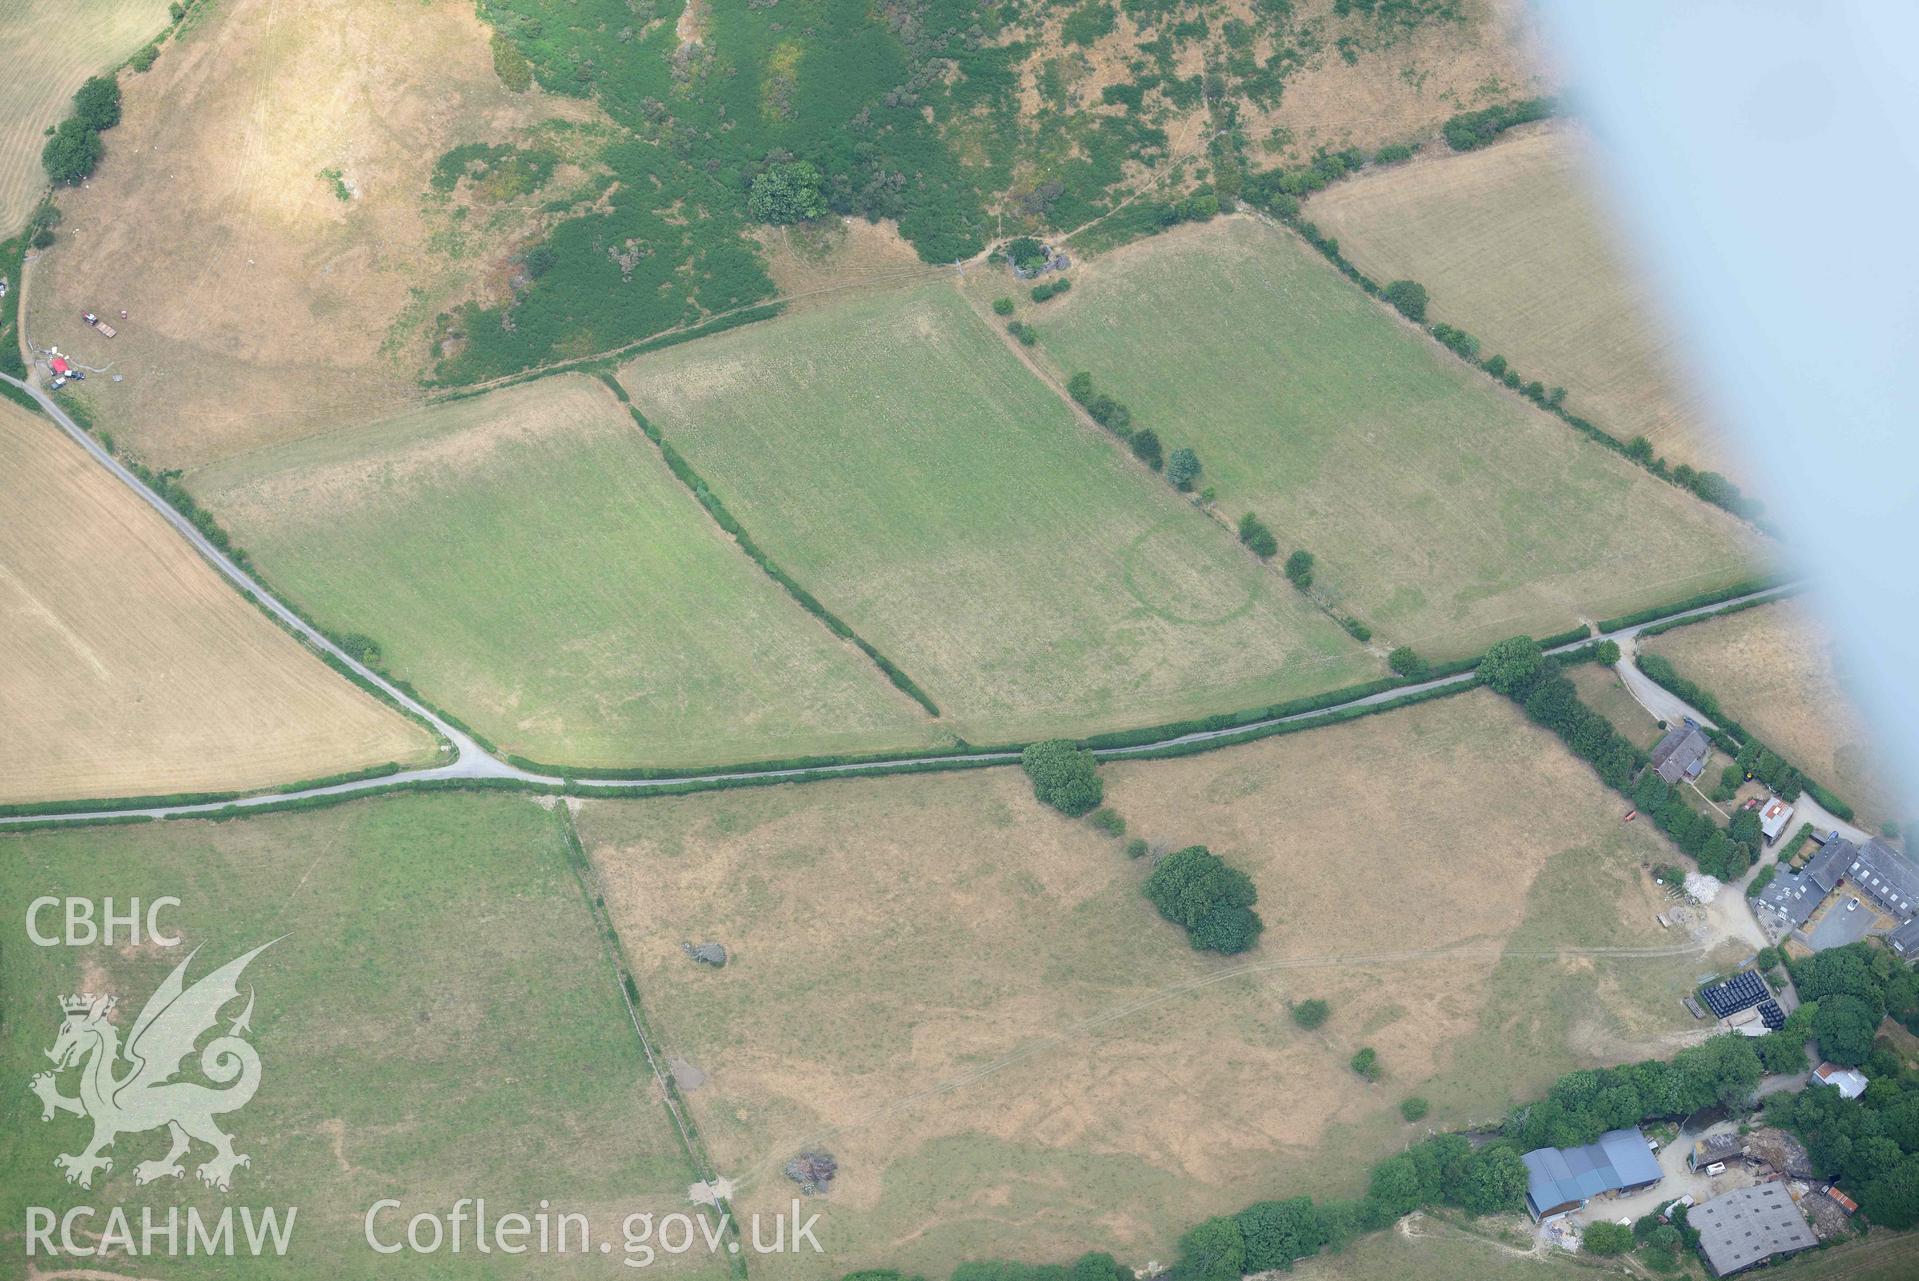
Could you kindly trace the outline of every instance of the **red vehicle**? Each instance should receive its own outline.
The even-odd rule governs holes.
[[[1627,813],[1622,820],[1622,822],[1629,823],[1635,820],[1637,816],[1637,812],[1635,808]]]

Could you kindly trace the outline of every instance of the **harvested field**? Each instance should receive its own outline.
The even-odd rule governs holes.
[[[1370,624],[1387,645],[1410,644],[1432,657],[1465,655],[1514,633],[1551,634],[1579,622],[1708,590],[1750,574],[1759,550],[1756,536],[1734,519],[1583,439],[1558,420],[1504,392],[1362,294],[1290,234],[1246,218],[1231,218],[1134,244],[1082,267],[1071,293],[1045,306],[1039,350],[1062,377],[1088,370],[1098,387],[1130,406],[1135,428],[1152,426],[1167,447],[1192,446],[1229,519],[1252,509],[1274,529],[1283,555],[1303,546],[1317,557],[1316,587]]]
[[[1409,1137],[1396,1104],[1415,1091],[1434,1102],[1433,1125],[1492,1118],[1572,1065],[1626,1057],[1677,1029],[1697,958],[1499,959],[1503,946],[1670,946],[1653,922],[1640,863],[1666,857],[1656,833],[1619,825],[1613,796],[1502,700],[1481,692],[1332,728],[1175,761],[1106,767],[1108,798],[1142,835],[1168,846],[1204,840],[1255,877],[1269,928],[1248,969],[1196,952],[1139,897],[1148,862],[1127,860],[1115,841],[1039,807],[1017,771],[843,782],[675,799],[585,802],[579,826],[665,1052],[693,1060],[708,1076],[689,1102],[722,1174],[740,1181],[739,1211],[767,1210],[792,1194],[780,1167],[803,1147],[832,1151],[841,1169],[828,1196],[815,1200],[831,1258],[756,1261],[755,1274],[820,1278],[881,1264],[932,1275],[969,1254],[1054,1261],[1093,1247],[1164,1261],[1185,1226],[1269,1194],[1351,1195],[1369,1163]],[[684,940],[724,942],[733,955],[725,970],[698,969],[679,950]],[[1291,1023],[1288,1001],[1328,998],[1333,1018],[1310,1034]],[[1368,1086],[1343,1066],[1358,1044],[1377,1046],[1386,1080]]]
[[[525,798],[466,795],[393,797],[230,823],[175,822],[0,838],[0,903],[14,931],[0,978],[0,1065],[22,1088],[0,1091],[0,1213],[19,1226],[28,1206],[99,1206],[91,1228],[102,1231],[108,1206],[124,1206],[138,1239],[141,1207],[182,1207],[181,1255],[114,1264],[154,1281],[280,1275],[324,1281],[374,1273],[445,1278],[448,1253],[374,1256],[363,1236],[367,1210],[384,1197],[402,1202],[375,1225],[383,1241],[403,1238],[411,1214],[446,1215],[459,1197],[487,1196],[488,1214],[577,1211],[618,1251],[623,1216],[680,1210],[693,1177],[636,1040],[579,884],[567,865],[564,813]],[[250,1039],[262,1063],[260,1088],[248,1105],[219,1119],[252,1163],[236,1171],[228,1195],[201,1186],[193,1171],[208,1149],[195,1144],[182,1179],[135,1185],[136,1164],[165,1154],[165,1132],[123,1133],[112,1148],[113,1166],[85,1190],[65,1184],[52,1159],[85,1144],[86,1122],[68,1115],[42,1124],[40,1103],[25,1088],[60,1029],[59,993],[97,992],[119,997],[111,1020],[126,1037],[150,992],[195,947],[189,982],[276,937],[244,973],[241,996],[253,993]],[[52,891],[98,899],[177,897],[159,923],[183,937],[183,946],[14,947],[32,899]],[[298,1207],[288,1253],[269,1268],[244,1257],[217,1268],[184,1255],[186,1205],[213,1220],[226,1205]],[[582,1275],[579,1253],[476,1256],[471,1216],[453,1274],[494,1278]],[[725,1277],[702,1252],[654,1262],[668,1276]],[[12,1226],[0,1250],[17,1261],[23,1246]],[[618,1252],[594,1275],[622,1274]],[[74,1072],[57,1083],[72,1095]]]
[[[931,720],[852,646],[836,638],[739,552],[676,479],[608,387],[570,374],[411,413],[383,423],[256,452],[193,475],[191,484],[308,615],[337,632],[361,633],[378,643],[384,664],[510,751],[542,761],[583,766],[699,765],[931,743]]]
[[[1686,381],[1651,290],[1609,230],[1591,169],[1591,141],[1574,125],[1557,122],[1522,130],[1493,146],[1458,155],[1436,144],[1420,159],[1337,184],[1308,201],[1307,215],[1338,240],[1348,258],[1378,280],[1415,279],[1431,291],[1430,315],[1476,334],[1486,356],[1502,353],[1525,378],[1568,388],[1567,406],[1623,440],[1644,434],[1668,459],[1752,482],[1723,436],[1710,424],[1704,397]]]
[[[396,761],[419,763],[437,758],[432,735],[342,679],[239,595],[153,511],[49,423],[6,401],[0,406],[0,627],[0,803],[258,788]]]
[[[950,285],[932,284],[869,297],[640,357],[620,375],[638,404],[776,561],[929,692],[952,731],[976,744],[1132,726],[1266,703],[1377,674],[1381,666],[1163,482],[1139,474],[1025,369]]]
[[[1900,792],[1851,690],[1835,642],[1807,604],[1792,601],[1755,608],[1681,628],[1643,641],[1642,649],[1669,659],[1681,674],[1716,696],[1726,714],[1855,808],[1859,824],[1874,830],[1889,820],[1908,820],[1915,812]]]
[[[89,76],[107,73],[166,27],[168,16],[167,0],[13,0],[0,10],[0,50],[6,50],[8,69],[5,86],[0,89],[0,240],[9,236],[25,222],[48,185],[41,159],[45,131],[67,115],[72,96]],[[116,145],[118,137],[109,134],[108,150]]]
[[[436,313],[492,284],[526,224],[515,208],[464,238],[443,233],[424,195],[437,158],[459,141],[507,141],[552,116],[584,117],[591,109],[575,101],[505,91],[494,72],[486,29],[467,0],[394,5],[374,0],[289,5],[267,0],[221,0],[174,40],[149,73],[125,79],[125,119],[108,137],[106,158],[88,187],[63,195],[60,239],[36,264],[28,327],[35,341],[69,350],[88,366],[112,365],[125,382],[90,381],[83,396],[95,419],[154,466],[190,466],[268,444],[389,415],[418,395],[417,372],[429,362],[427,330]],[[78,324],[82,309],[131,313],[111,342]]]

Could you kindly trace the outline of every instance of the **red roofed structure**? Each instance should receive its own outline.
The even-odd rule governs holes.
[[[50,359],[50,369],[57,376],[64,376],[70,371],[71,367],[64,357],[55,355]]]

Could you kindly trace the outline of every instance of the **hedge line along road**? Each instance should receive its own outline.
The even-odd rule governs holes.
[[[20,814],[0,819],[0,828],[29,823],[84,823],[115,817],[162,818],[276,806],[308,799],[387,790],[412,784],[493,780],[567,789],[576,793],[643,793],[664,788],[813,779],[853,772],[920,771],[1017,762],[1017,751],[907,757],[813,766],[728,770],[657,777],[572,778],[522,768],[496,758],[464,731],[335,644],[275,596],[76,423],[49,394],[29,383],[1,373],[0,379],[32,396],[46,414],[97,462],[151,506],[217,570],[316,651],[328,655],[400,707],[429,724],[451,747],[452,759],[445,764],[359,780],[290,791],[267,791],[230,800],[84,811]],[[1335,705],[1213,730],[1194,731],[1127,747],[1096,749],[1101,758],[1122,759],[1170,748],[1196,746],[1469,683],[1474,673],[1467,672],[1392,688]],[[1731,599],[1684,610],[1560,647],[1555,653],[1602,639],[1618,640],[1624,649],[1643,627],[1788,593],[1794,585],[1780,585]]]

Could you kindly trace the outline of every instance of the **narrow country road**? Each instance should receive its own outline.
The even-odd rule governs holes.
[[[1688,718],[1704,726],[1719,728],[1711,718],[1640,671],[1634,661],[1637,654],[1637,629],[1633,629],[1633,636],[1620,640],[1621,658],[1615,669],[1631,695],[1657,720],[1673,723]],[[1826,810],[1810,793],[1803,792],[1794,802],[1795,818],[1809,822],[1821,833],[1834,831],[1861,845],[1870,838],[1870,834]]]
[[[527,770],[493,757],[466,733],[337,646],[266,589],[73,421],[49,393],[2,373],[0,378],[31,395],[51,419],[96,461],[148,503],[219,572],[263,606],[314,650],[327,654],[368,682],[394,703],[426,721],[451,747],[453,759],[444,765],[291,792],[268,791],[225,801],[90,811],[23,814],[0,819],[0,827],[39,822],[84,823],[118,815],[163,818],[276,805],[307,798],[348,795],[415,783],[466,780],[504,780],[571,789],[577,793],[641,793],[688,784],[741,780],[777,782],[880,770],[911,771],[961,765],[1016,763],[1018,752],[965,753],[804,767],[729,770],[642,778],[569,778]],[[1345,711],[1372,707],[1410,696],[1467,684],[1475,678],[1468,672],[1393,688],[1335,705],[1216,730],[1196,731],[1127,747],[1096,749],[1102,759],[1123,759],[1170,747],[1201,745]],[[1613,639],[1625,650],[1643,626],[1782,594],[1792,589],[1784,585],[1675,613],[1590,639]],[[1556,653],[1588,643],[1581,641],[1560,647]]]

